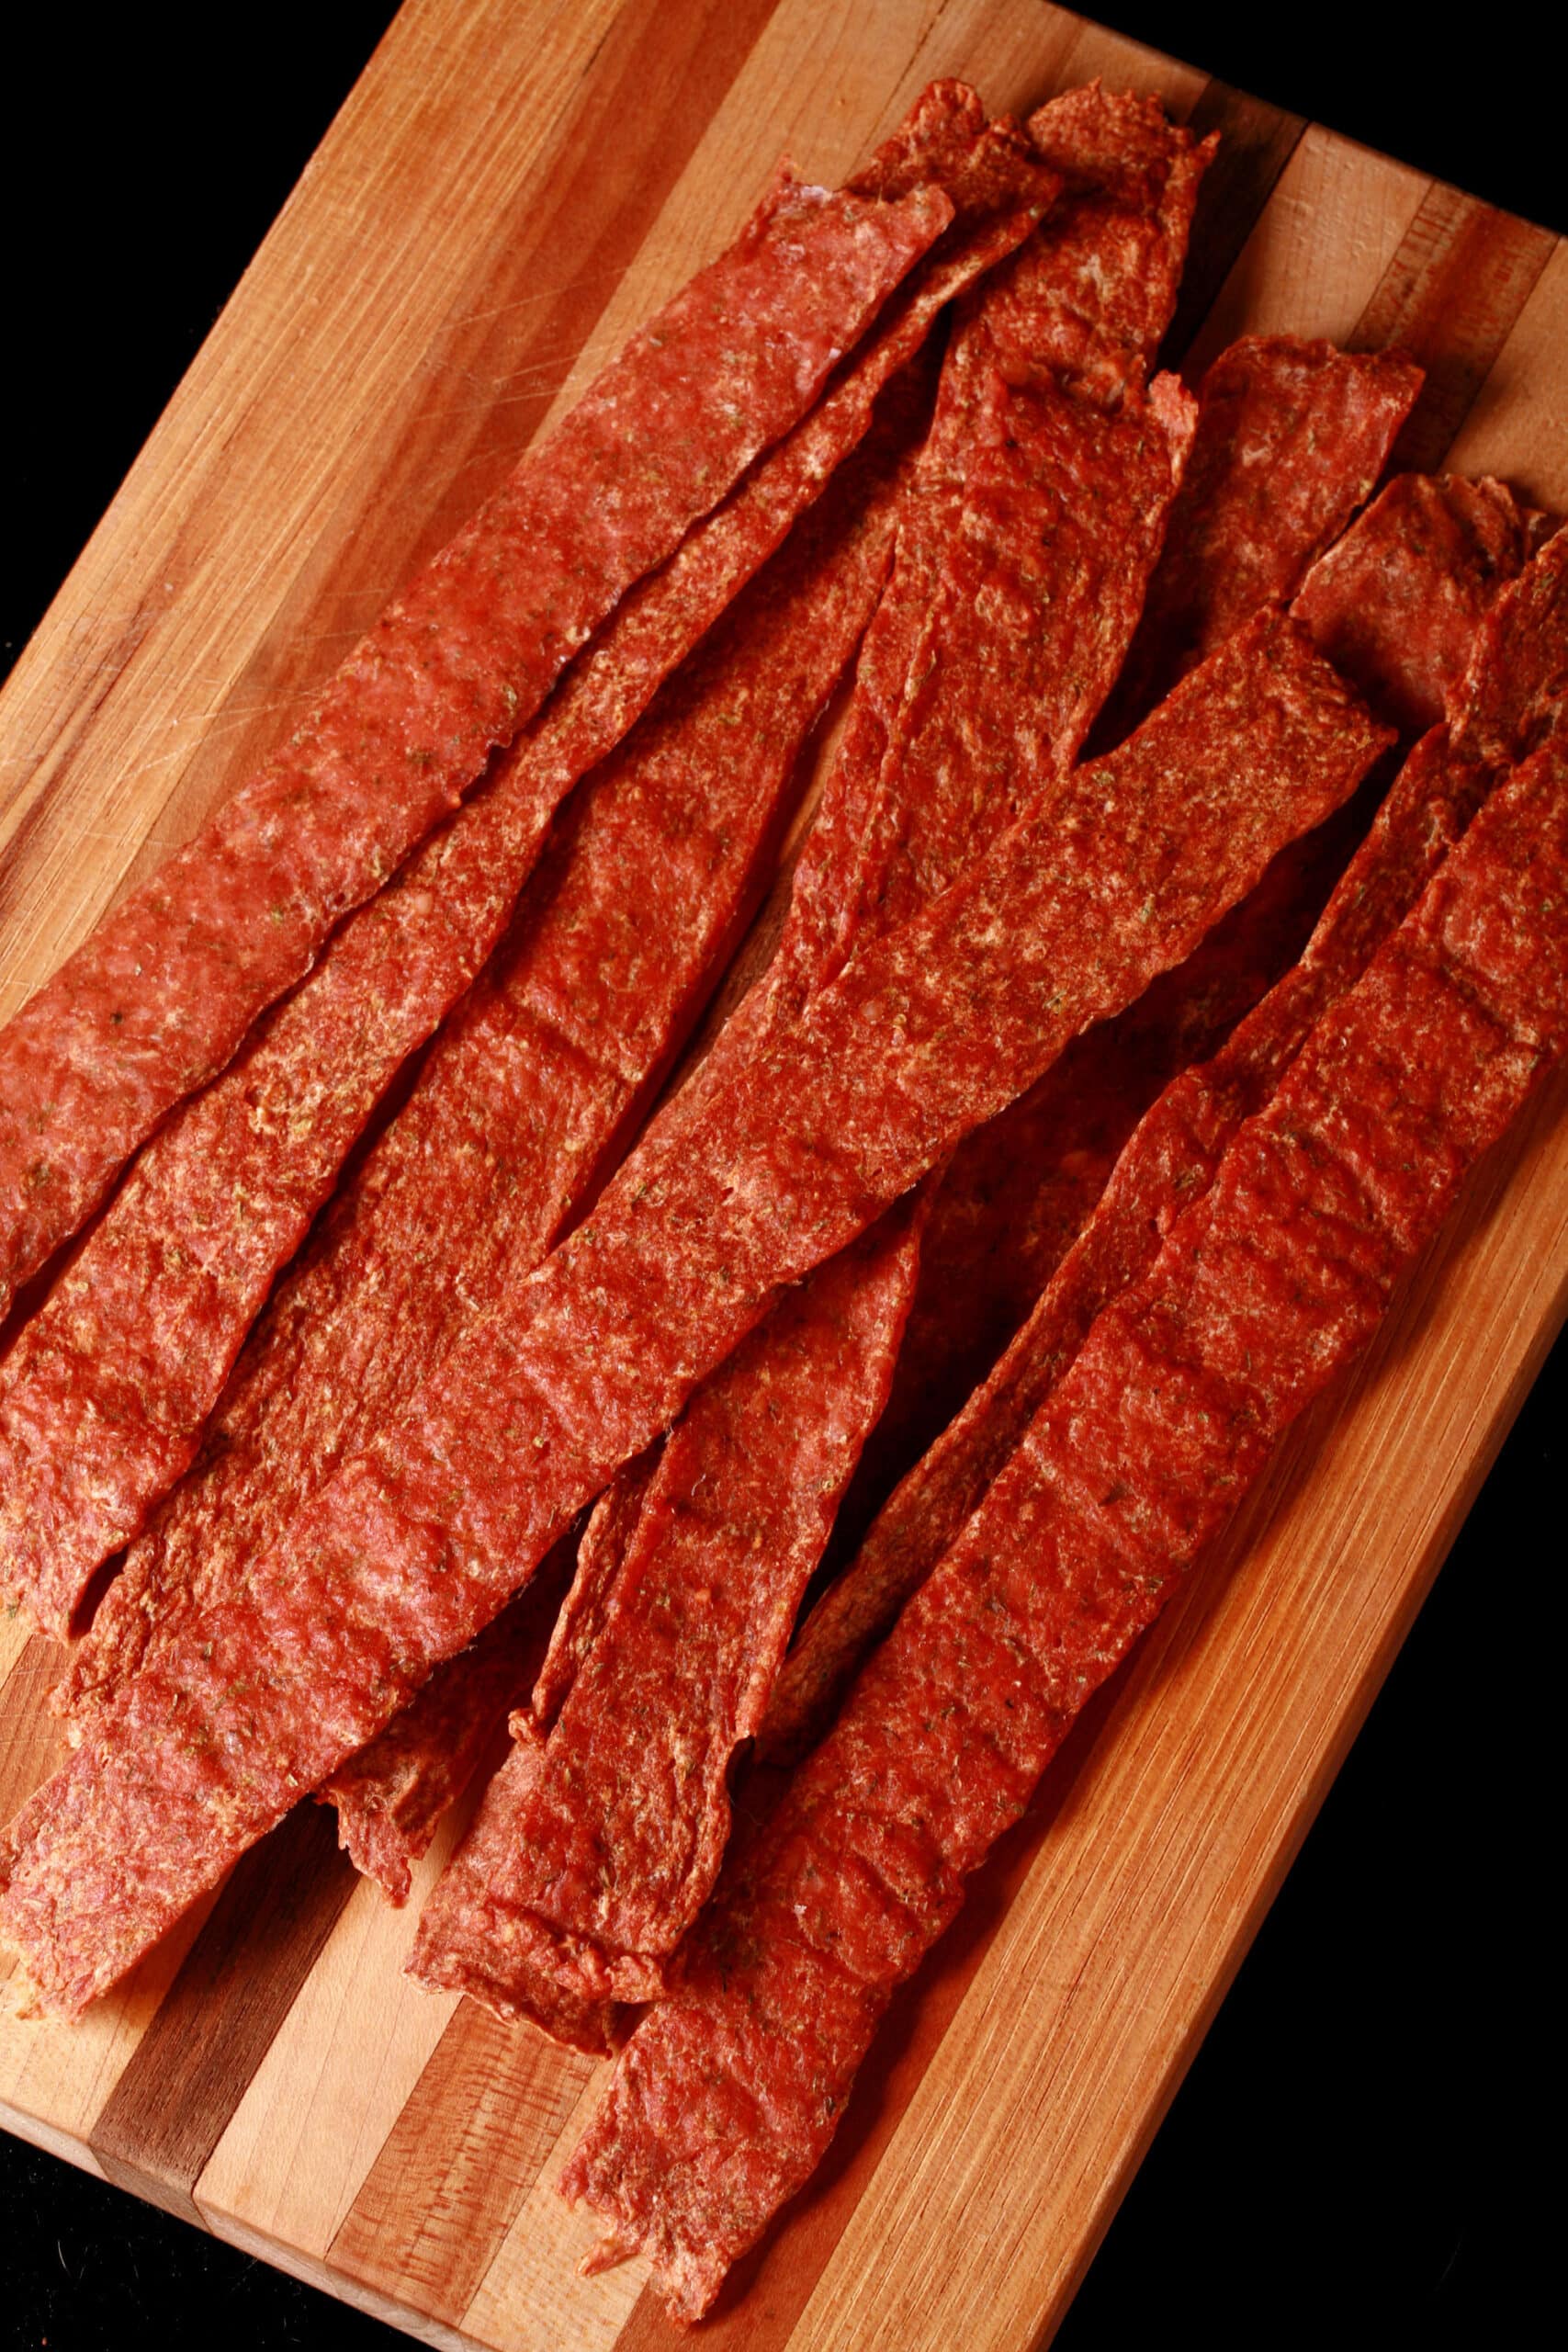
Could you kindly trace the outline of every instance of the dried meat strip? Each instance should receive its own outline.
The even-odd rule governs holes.
[[[200,1557],[205,1587],[216,1589],[227,1562],[255,1539],[260,1494],[283,1476],[279,1501],[298,1500],[373,1417],[379,1397],[427,1371],[461,1316],[488,1295],[500,1261],[487,1253],[503,1227],[519,1234],[522,1205],[513,1186],[503,1205],[487,1209],[491,1173],[519,1109],[511,1072],[493,1068],[495,1050],[509,1066],[516,1050],[508,1039],[484,1050],[482,1016],[423,1079],[418,1102],[273,1310],[231,1382],[207,1447],[211,1468],[179,1494],[132,1558],[60,1695],[68,1712],[94,1706],[137,1662]],[[604,755],[866,432],[877,396],[922,344],[942,307],[1018,243],[1051,200],[1058,183],[1003,125],[974,130],[968,113],[939,85],[914,111],[923,141],[901,135],[898,153],[933,152],[957,214],[953,224],[817,406],[716,514],[698,527],[659,576],[635,589],[514,756],[541,766],[551,800]],[[400,1235],[386,1161],[394,1157],[423,1193],[428,1189],[421,1163],[441,1150],[444,1139],[457,1144],[440,1194],[450,1233],[425,1222]],[[563,1137],[576,1167],[556,1172],[550,1217],[514,1242],[506,1261],[515,1272],[537,1257],[590,1172],[585,1136]],[[433,1284],[429,1334],[379,1271],[410,1239]],[[935,145],[932,111],[965,125],[960,150]],[[221,1330],[208,1333],[210,1359],[230,1341],[250,1302],[240,1299]],[[379,1370],[377,1332],[391,1321],[401,1336]],[[186,1271],[198,1301],[211,1304],[199,1257]],[[99,1386],[112,1376],[112,1360],[92,1348]],[[127,1532],[133,1510],[118,1501],[113,1521]],[[180,1412],[172,1400],[151,1418],[166,1423]],[[158,1315],[172,1322],[167,1288],[160,1288]],[[333,1378],[312,1377],[312,1364],[331,1366]],[[152,1473],[135,1490],[142,1509]],[[160,1458],[156,1434],[142,1460]]]
[[[929,185],[888,203],[847,190],[831,195],[781,180],[736,243],[635,335],[564,421],[391,606],[330,683],[286,748],[115,911],[0,1034],[0,1307],[101,1200],[122,1164],[167,1111],[226,1064],[258,1012],[303,976],[338,918],[367,898],[477,779],[495,745],[509,742],[607,611],[813,402],[834,365],[953,218],[951,199]]]
[[[1292,845],[1262,886],[1181,972],[1169,974],[1120,1020],[1079,1041],[1037,1087],[958,1148],[924,1226],[920,1278],[890,1400],[840,1521],[840,1560],[848,1558],[885,1500],[998,1362],[1100,1196],[1124,1144],[1162,1088],[1191,1061],[1204,1059],[1296,958],[1368,820],[1370,789],[1308,842]],[[1540,538],[1541,524],[1498,482],[1398,476],[1310,572],[1293,605],[1321,648],[1402,733],[1461,707],[1458,698],[1482,616]]]
[[[1269,1108],[1237,1133],[1208,1195],[1179,1219],[1145,1279],[1107,1311],[990,1495],[863,1674],[838,1724],[804,1766],[694,1939],[681,1987],[634,2034],[561,2184],[608,2224],[599,2263],[646,2250],[674,2312],[691,2320],[824,2155],[889,1997],[957,1915],[966,1878],[1025,1808],[1074,1719],[1175,1591],[1264,1467],[1283,1429],[1371,1340],[1401,1276],[1445,1220],[1467,1170],[1505,1128],[1568,1039],[1568,746],[1562,736],[1507,778],[1362,979],[1323,1021]]]
[[[409,1892],[411,1863],[424,1855],[448,1805],[461,1793],[514,1697],[543,1667],[573,1562],[570,1538],[558,1545],[534,1579],[465,1652],[446,1662],[370,1748],[349,1759],[319,1797],[338,1804],[343,1842],[360,1873],[380,1882],[401,1902]],[[433,1748],[444,1758],[446,1770],[438,1778],[427,1769]]]
[[[1518,573],[1541,537],[1544,518],[1519,504],[1506,486],[1495,480],[1399,475],[1345,536],[1316,561],[1303,582],[1293,605],[1320,647],[1379,712],[1412,741],[1457,711],[1476,632],[1498,591]]]
[[[1414,631],[1413,644],[1392,650],[1385,680],[1409,671],[1452,678],[1462,643],[1472,648],[1462,684],[1450,687],[1455,724],[1432,728],[1405,762],[1296,962],[1241,1021],[1210,1060],[1181,1071],[1153,1102],[1118,1158],[1097,1204],[993,1370],[891,1494],[848,1568],[815,1608],[784,1669],[758,1747],[774,1759],[798,1756],[820,1735],[852,1674],[958,1535],[1077,1353],[1097,1316],[1145,1272],[1173,1218],[1203,1193],[1238,1125],[1261,1110],[1310,1032],[1406,916],[1495,783],[1500,761],[1525,754],[1541,715],[1566,711],[1552,640],[1536,623],[1555,609],[1559,631],[1568,637],[1568,548],[1554,542],[1488,606],[1473,609],[1461,590],[1433,596],[1448,624]],[[1436,589],[1450,565],[1463,576],[1468,560],[1448,546],[1442,516],[1463,527],[1474,510],[1465,484],[1443,503],[1412,476],[1392,488],[1358,526],[1394,574],[1393,609],[1404,602],[1400,588],[1430,563]],[[1372,586],[1372,569],[1354,561],[1337,567],[1336,584],[1348,601]],[[1306,601],[1319,630],[1337,639],[1340,605],[1321,588]],[[1498,731],[1522,700],[1537,716],[1510,739]],[[1367,594],[1364,647],[1377,641],[1376,603]],[[1402,514],[1416,526],[1400,545],[1395,526]]]
[[[912,383],[766,569],[752,582],[575,805],[524,901],[514,933],[436,1049],[418,1088],[288,1279],[235,1370],[197,1475],[171,1496],[104,1599],[61,1702],[78,1713],[95,1704],[192,1615],[242,1588],[245,1561],[266,1545],[395,1399],[416,1387],[481,1306],[537,1262],[659,1075],[752,904],[787,804],[799,749],[864,626],[888,564],[906,463],[930,398]]]
[[[860,954],[710,1106],[695,1135],[648,1133],[576,1231],[458,1341],[437,1372],[251,1566],[242,1597],[197,1617],[98,1714],[82,1745],[7,1833],[0,1919],[44,2008],[71,2015],[109,1984],[285,1811],[377,1734],[439,1664],[476,1637],[615,1468],[668,1427],[699,1384],[761,1322],[777,1292],[850,1243],[977,1123],[1024,1089],[1085,1024],[1134,998],[1251,888],[1280,846],[1346,799],[1388,739],[1285,615],[1269,612],[1211,656],[1120,751],[1064,778],[931,909]]]
[[[915,1208],[905,1202],[777,1309],[736,1352],[736,1377],[706,1383],[668,1438],[602,1618],[547,1739],[522,1718],[520,1745],[487,1791],[474,1826],[426,1905],[409,1970],[428,1985],[468,1993],[509,2015],[544,1979],[586,2000],[643,1999],[661,1989],[659,1956],[672,1948],[713,1885],[728,1832],[728,1778],[736,1746],[758,1728],[809,1570],[819,1555],[867,1425],[886,1396],[915,1265],[902,1243]]]
[[[1198,431],[1166,546],[1127,664],[1101,730],[1102,741],[1112,741],[1139,720],[1184,673],[1265,601],[1293,595],[1310,564],[1338,537],[1357,507],[1370,496],[1424,381],[1422,370],[1404,354],[1347,355],[1326,341],[1265,335],[1241,338],[1215,359],[1200,386]]]
[[[1173,309],[1196,177],[1190,135],[1167,127],[1152,104],[1093,92],[1044,111],[1055,162],[1076,154],[1075,191],[1016,258],[970,298],[951,347],[918,499],[901,527],[898,563],[868,641],[869,711],[852,710],[846,756],[829,786],[829,808],[863,807],[860,825],[825,823],[809,846],[775,969],[759,996],[771,1016],[943,888],[1077,751],[1125,653],[1179,469],[1187,420],[1167,387],[1146,400],[1142,375]],[[875,1250],[822,1267],[697,1395],[670,1439],[580,1684],[563,1697],[558,1673],[536,1713],[550,1731],[539,1768],[502,1774],[424,1917],[412,1968],[429,1984],[516,1990],[530,1973],[552,1973],[579,1993],[644,1997],[711,1887],[728,1833],[728,1760],[752,1729],[866,1433],[881,1412],[918,1263],[918,1220]],[[854,1329],[869,1377],[827,1376]],[[881,788],[866,794],[859,778],[868,744],[881,746]],[[1119,266],[1135,271],[1136,315],[1129,324]],[[690,1627],[690,1645],[651,1640],[649,1627]],[[1100,268],[1089,280],[1082,263],[1086,232],[1099,240]],[[704,1084],[736,1050],[721,1037]],[[1128,209],[1143,234],[1117,235]],[[1079,149],[1055,126],[1069,112]]]
[[[1382,937],[1398,926],[1453,835],[1446,818],[1454,786],[1471,773],[1448,760],[1446,741],[1436,735],[1413,754],[1298,963],[1236,1027],[1213,1057],[1176,1076],[1135,1127],[1094,1205],[1029,1315],[989,1374],[889,1497],[850,1565],[812,1611],[783,1673],[758,1746],[773,1761],[800,1756],[821,1735],[856,1667],[887,1631],[984,1499],[1036,1414],[1075,1361],[1097,1316],[1146,1270],[1173,1216],[1206,1189],[1237,1125],[1258,1112],[1324,1007],[1353,981]]]

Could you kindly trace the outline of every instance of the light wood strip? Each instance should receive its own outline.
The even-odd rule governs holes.
[[[1449,459],[1459,471],[1500,474],[1516,483],[1521,493],[1558,514],[1568,514],[1568,433],[1563,393],[1544,389],[1561,387],[1568,345],[1568,242],[1560,240],[1495,360]]]
[[[349,2275],[414,2301],[421,2308],[455,2324],[462,2319],[591,2081],[602,2082],[604,2071],[591,2061],[554,2047],[539,2035],[503,2025],[470,2001],[458,2006],[332,2247],[332,2261]]]
[[[1289,333],[1345,343],[1359,322],[1430,183],[1421,175],[1314,126],[1306,130],[1280,176],[1258,226],[1248,238],[1189,356],[1188,369],[1195,377],[1240,333]]]
[[[1440,464],[1557,243],[1551,232],[1506,215],[1451,187],[1433,182],[1423,198],[1377,291],[1349,339],[1350,348],[1378,350],[1396,344],[1409,350],[1427,371],[1420,400],[1398,438],[1392,464],[1427,471]]]
[[[370,1882],[359,1881],[196,2185],[196,2202],[209,2219],[219,2212],[324,2257],[389,2135],[393,2132],[457,2004],[455,1997],[424,1993],[401,1973],[423,1901],[438,1877],[468,1815],[459,1808],[416,1870],[410,1903],[395,1910]],[[331,2134],[321,2133],[311,2119],[325,2111],[334,2118]]]
[[[565,2345],[581,2352],[604,2352],[618,2340],[638,2300],[648,2272],[641,2258],[592,2278],[580,2277],[577,2265],[597,2240],[598,2230],[587,2214],[569,2211],[558,2194],[558,2177],[601,2094],[604,2068],[596,2065],[462,2318],[463,2335],[496,2352],[558,2352]]]

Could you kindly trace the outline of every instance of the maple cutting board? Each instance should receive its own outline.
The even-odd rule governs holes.
[[[1092,74],[1163,95],[1174,114],[1225,136],[1205,193],[1174,345],[1192,368],[1247,327],[1410,345],[1430,372],[1402,458],[1502,473],[1540,503],[1568,509],[1568,254],[1554,237],[1035,0],[408,0],[10,682],[0,707],[0,1019],[269,746],[402,576],[446,537],[627,330],[724,241],[785,148],[811,176],[840,179],[934,74],[964,74],[996,109],[1020,109]],[[704,2341],[756,2351],[1039,2344],[1061,2315],[1562,1317],[1568,1284],[1568,1084],[1559,1081],[1477,1179],[1358,1377],[1307,1417],[1224,1547],[1079,1728],[1031,1823],[998,1853],[954,1934],[898,2001],[820,2180],[736,2278]],[[592,2233],[558,2204],[552,2183],[599,2088],[600,2069],[401,1978],[418,1905],[394,1914],[333,1853],[330,1816],[302,1808],[116,1997],[74,2029],[0,2022],[0,2122],[438,2344],[650,2351],[677,2342],[636,2265],[586,2282],[573,2266]],[[0,1815],[7,1816],[56,1758],[41,1702],[58,1656],[0,1624]]]

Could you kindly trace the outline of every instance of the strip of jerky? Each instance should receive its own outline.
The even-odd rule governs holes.
[[[921,469],[922,497],[904,519],[895,574],[863,646],[840,753],[795,876],[786,930],[764,978],[735,1012],[672,1116],[689,1118],[773,1027],[796,1016],[811,992],[839,972],[855,940],[885,931],[948,882],[1019,804],[1020,780],[1070,763],[1123,651],[1190,429],[1190,412],[1162,380],[1145,397],[1142,371],[1169,322],[1200,178],[1213,148],[1168,126],[1157,101],[1108,96],[1096,85],[1053,102],[1031,119],[1031,134],[1073,190],[1036,239],[970,300],[947,358],[938,416]],[[1043,552],[1029,548],[1044,504],[1054,525]],[[1107,577],[1110,547],[1135,552]]]
[[[1145,401],[1142,373],[1173,309],[1197,178],[1190,135],[1168,128],[1156,106],[1089,91],[1044,112],[1054,162],[1076,161],[1075,192],[1012,262],[970,299],[949,355],[919,503],[901,529],[899,560],[875,632],[917,649],[860,839],[788,927],[766,1001],[822,985],[845,955],[891,928],[948,885],[1078,748],[1124,657],[1179,470],[1186,424],[1166,385]],[[581,1996],[645,1997],[712,1885],[728,1831],[728,1775],[736,1747],[752,1732],[863,1442],[884,1406],[919,1260],[918,1218],[820,1269],[697,1395],[670,1439],[583,1680],[566,1697],[536,1771],[521,1768],[491,1785],[478,1826],[427,1909],[412,1967],[427,1983],[516,1995],[542,1970]],[[689,1629],[686,1648],[649,1640],[658,1627]],[[831,899],[836,920],[812,919]]]
[[[589,1134],[567,1136],[571,1165],[548,1175],[543,1204],[509,1182],[504,1207],[490,1201],[509,1133],[527,1109],[518,1093],[514,1026],[491,1003],[423,1078],[416,1102],[274,1306],[220,1401],[201,1471],[138,1547],[60,1699],[66,1707],[90,1705],[134,1664],[197,1558],[209,1589],[257,1535],[256,1513],[276,1487],[279,1509],[297,1501],[370,1423],[382,1397],[415,1384],[495,1280],[535,1263],[597,1161]],[[812,413],[654,579],[637,588],[544,715],[522,757],[545,760],[554,798],[614,746],[655,691],[866,431],[878,392],[919,347],[942,305],[1019,243],[1054,195],[1057,182],[1004,126],[968,128],[955,154],[931,138],[956,214],[954,223]],[[73,1487],[85,1526],[93,1523],[80,1489],[104,1495],[100,1511],[124,1539],[158,1479],[168,1424],[181,1442],[211,1401],[212,1374],[253,1307],[254,1284],[207,1327],[197,1381],[186,1332],[165,1354],[187,1384],[188,1408],[166,1396],[146,1410],[147,1362],[135,1363],[139,1410],[127,1419],[102,1330],[83,1334],[95,1371],[80,1379]],[[100,1450],[107,1453],[150,1420],[138,1478],[122,1459],[90,1479],[82,1424],[103,1400],[111,1426]],[[412,1238],[431,1283],[425,1313],[412,1309],[381,1271]],[[426,1170],[454,1119],[463,1131],[433,1216]],[[190,1253],[186,1292],[196,1314],[213,1306],[207,1250]],[[965,121],[961,106],[938,85],[911,117],[927,122],[939,104]],[[397,1232],[410,1182],[423,1196],[412,1233]],[[164,1265],[157,1311],[164,1325],[178,1332]],[[106,1531],[76,1547],[109,1549]],[[312,1377],[300,1346],[330,1377]],[[396,1333],[382,1366],[380,1333]],[[51,1513],[55,1534],[66,1511],[58,1501]]]
[[[1161,1089],[1190,1062],[1205,1058],[1302,952],[1313,923],[1363,831],[1370,811],[1358,800],[1309,842],[1292,845],[1259,889],[1180,972],[1168,975],[1129,1013],[1079,1041],[1033,1091],[962,1144],[933,1203],[921,1238],[921,1272],[889,1401],[839,1522],[845,1560],[885,1500],[987,1376],[1034,1305],[1103,1189],[1123,1145]],[[1499,482],[1398,476],[1311,571],[1293,605],[1320,647],[1402,733],[1420,733],[1447,709],[1451,717],[1482,614],[1527,559],[1541,526]],[[1325,463],[1303,443],[1294,454]]]
[[[869,383],[930,322],[936,286],[952,287],[953,271],[944,256],[845,379],[610,623],[604,640],[493,779],[331,944],[318,967],[227,1071],[161,1131],[0,1375],[0,1589],[62,1634],[99,1564],[138,1533],[152,1506],[186,1468],[248,1329],[397,1068],[428,1035],[491,950],[562,795],[635,718],[634,691],[647,698],[807,499],[819,491],[835,440],[865,427]],[[965,234],[965,261],[997,248],[994,213],[982,239]],[[1029,217],[1013,208],[1001,232],[1012,243]]]
[[[1371,494],[1421,387],[1424,372],[1405,354],[1346,355],[1328,343],[1287,336],[1244,336],[1215,359],[1200,386],[1198,431],[1165,548],[1129,659],[1100,733],[1104,741],[1115,741],[1146,713],[1181,674],[1263,603],[1294,594],[1309,566],[1339,535],[1354,512]]]
[[[560,1990],[578,2007],[655,1996],[669,1916],[683,1917],[716,1877],[729,1827],[724,1786],[735,1744],[759,1724],[807,1575],[819,1554],[858,1453],[861,1431],[886,1391],[914,1266],[899,1244],[918,1205],[912,1197],[787,1298],[736,1352],[737,1379],[707,1382],[670,1435],[619,1566],[596,1641],[584,1657],[547,1744],[540,1744],[531,1713],[517,1719],[522,1736],[487,1791],[478,1820],[423,1915],[410,1971],[429,1985],[470,1993],[504,2017],[528,2016],[547,2030]],[[561,1800],[574,1773],[605,1796],[591,1808]],[[671,1690],[691,1686],[698,1702],[671,1706]],[[555,1923],[587,1913],[585,1934]],[[626,1770],[627,1740],[640,1750],[639,1770]],[[552,1897],[549,1918],[537,1909],[541,1887]],[[751,1573],[736,1577],[738,1548]]]
[[[753,905],[787,808],[800,749],[864,626],[886,570],[904,473],[930,392],[899,384],[892,413],[660,696],[561,825],[496,964],[466,1002],[412,1097],[288,1278],[234,1372],[196,1476],[169,1498],[106,1596],[71,1675],[68,1701],[91,1705],[198,1611],[242,1589],[244,1567],[394,1403],[415,1389],[479,1307],[536,1264],[664,1067]]]
[[[366,1754],[377,1759],[373,1803],[351,1806],[334,1792],[343,1822],[354,1822],[355,1842],[344,1838],[361,1873],[397,1887],[396,1900],[407,1899],[411,1854],[416,1860],[427,1849],[447,1804],[459,1793],[515,1696],[542,1668],[572,1569],[574,1546],[569,1534],[553,1551],[529,1586],[447,1669],[462,1662],[468,1668],[462,1690],[483,1690],[490,1704],[479,1708],[466,1702],[461,1721],[451,1724],[452,1686],[449,1671],[438,1670]],[[457,1787],[437,1796],[424,1762],[427,1745],[451,1729],[446,1747],[464,1754],[467,1765]],[[334,1792],[355,1792],[360,1758],[355,1758],[335,1776]]]
[[[927,186],[888,203],[847,190],[831,195],[781,180],[736,243],[632,338],[572,412],[391,606],[330,683],[286,747],[144,885],[119,905],[0,1035],[0,1314],[15,1290],[98,1204],[126,1159],[170,1109],[228,1061],[259,1012],[303,976],[338,918],[369,895],[478,778],[490,756],[541,704],[562,667],[633,582],[666,558],[755,458],[808,410],[835,364],[952,219],[949,198]]]
[[[1293,603],[1319,646],[1382,715],[1412,741],[1446,718],[1455,718],[1480,623],[1501,589],[1516,577],[1546,534],[1545,518],[1521,506],[1499,481],[1399,475],[1352,528],[1313,566]]]
[[[669,1427],[697,1386],[763,1318],[779,1290],[847,1246],[975,1126],[1036,1079],[1078,1030],[1135,998],[1252,888],[1280,846],[1347,798],[1388,739],[1287,616],[1271,611],[1225,642],[1118,752],[1057,783],[932,907],[863,953],[715,1100],[693,1134],[649,1129],[577,1229],[461,1338],[433,1377],[307,1505],[228,1604],[198,1615],[102,1711],[76,1752],[6,1833],[0,1920],[43,2007],[72,2015],[112,1983],[257,1838],[384,1726],[440,1663],[476,1638],[616,1468]]]
[[[1448,1216],[1465,1173],[1510,1121],[1568,1039],[1568,764],[1562,738],[1506,781],[1365,977],[1320,1025],[1269,1108],[1235,1136],[1209,1195],[1180,1217],[1144,1280],[1107,1312],[991,1494],[862,1675],[838,1724],[803,1767],[694,1939],[682,1984],[634,2034],[561,2184],[609,2224],[596,2267],[643,2249],[674,2312],[691,2320],[823,2157],[888,2000],[962,1907],[964,1880],[1023,1810],[1080,1710],[1175,1591],[1262,1470],[1285,1428],[1374,1334],[1398,1282]]]

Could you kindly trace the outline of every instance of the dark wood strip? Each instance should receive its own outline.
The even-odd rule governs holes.
[[[1425,389],[1393,451],[1393,467],[1431,471],[1442,462],[1557,243],[1554,233],[1493,208],[1442,183],[1432,183],[1350,339],[1351,349],[1376,350],[1397,343],[1409,350],[1427,371]]]
[[[355,1883],[352,1867],[335,1847],[335,1815],[307,1802],[242,1859],[99,2116],[89,2143],[110,2179],[186,2220],[202,2222],[191,2191],[318,1957]]]
[[[1208,81],[1189,119],[1189,128],[1201,137],[1218,130],[1222,145],[1203,182],[1194,219],[1188,260],[1174,318],[1161,356],[1167,366],[1179,365],[1187,354],[1265,208],[1279,179],[1307,127],[1304,119],[1236,89],[1218,79]]]
[[[592,2069],[592,2062],[555,2047],[526,2027],[508,2027],[467,2000],[455,2012],[330,2248],[329,2261],[340,2272],[457,2326],[541,2171]]]

